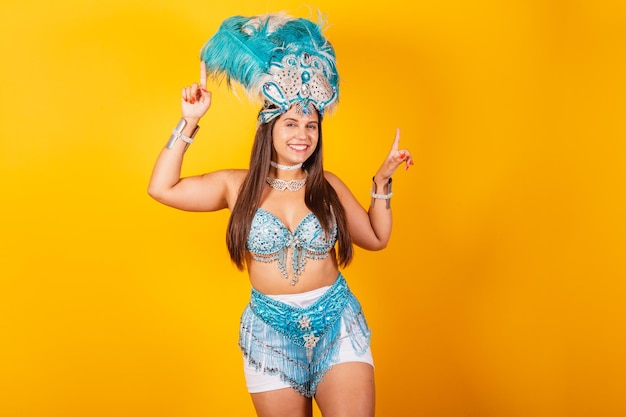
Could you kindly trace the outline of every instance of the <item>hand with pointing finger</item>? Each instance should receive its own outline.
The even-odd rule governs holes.
[[[200,62],[200,84],[195,83],[182,89],[182,117],[189,120],[199,120],[208,110],[211,104],[211,92],[206,90],[207,76],[206,66],[204,62]]]
[[[386,183],[396,171],[398,167],[404,164],[404,169],[408,170],[410,166],[414,164],[411,154],[407,149],[399,149],[400,129],[396,128],[396,135],[390,151],[388,155],[376,174],[375,177],[375,182]]]

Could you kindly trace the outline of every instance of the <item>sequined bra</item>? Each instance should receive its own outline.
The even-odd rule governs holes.
[[[325,259],[336,242],[337,234],[337,227],[335,221],[330,229],[330,235],[328,239],[317,217],[311,211],[306,215],[292,232],[273,214],[261,208],[258,208],[253,219],[247,241],[247,249],[251,252],[253,259],[264,263],[277,262],[278,267],[284,277],[289,279],[288,262],[288,254],[291,253],[291,263],[293,275],[291,284],[295,285],[298,280],[298,276],[303,272],[307,259]]]

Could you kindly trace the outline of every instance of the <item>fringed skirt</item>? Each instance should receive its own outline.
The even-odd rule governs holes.
[[[278,375],[286,383],[300,393],[308,397],[314,396],[318,384],[333,365],[340,362],[339,353],[341,339],[348,338],[356,355],[361,355],[368,352],[371,334],[359,303],[355,296],[351,293],[343,276],[340,273],[335,283],[318,299],[312,304],[305,308],[296,307],[283,303],[252,289],[251,300],[242,314],[239,345],[248,364],[257,371],[270,375]]]

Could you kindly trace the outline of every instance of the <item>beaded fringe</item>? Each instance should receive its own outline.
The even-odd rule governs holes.
[[[269,325],[260,317],[248,305],[242,315],[241,322],[239,346],[248,364],[257,370],[270,375],[277,375],[298,392],[307,397],[314,397],[318,383],[322,381],[324,376],[339,360],[339,350],[341,338],[348,337],[357,355],[363,355],[369,347],[371,334],[359,302],[350,292],[347,301],[336,320],[319,337],[313,349],[307,353],[307,348],[300,343],[296,343],[280,331]]]

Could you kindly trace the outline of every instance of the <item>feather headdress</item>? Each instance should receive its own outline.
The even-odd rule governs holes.
[[[251,98],[261,100],[264,107],[260,115],[260,121],[265,123],[285,112],[294,104],[304,114],[310,113],[314,107],[322,114],[335,106],[338,99],[338,78],[334,49],[323,35],[321,26],[303,18],[294,18],[284,14],[267,14],[253,17],[233,16],[224,21],[217,32],[206,43],[201,50],[201,59],[205,62],[208,74],[216,77],[225,76],[230,87],[235,81],[242,86]]]

